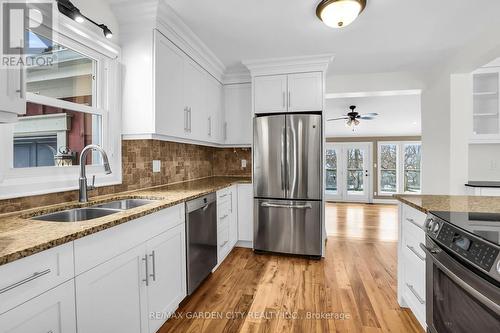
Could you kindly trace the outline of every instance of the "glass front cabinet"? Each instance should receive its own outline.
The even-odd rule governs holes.
[[[473,72],[473,92],[472,132],[471,141],[477,143],[486,142],[484,143],[500,142],[500,105],[499,100],[500,74],[500,67],[491,67],[487,68],[482,68]]]

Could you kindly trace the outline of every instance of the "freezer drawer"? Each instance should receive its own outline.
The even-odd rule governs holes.
[[[321,201],[298,201],[254,199],[254,250],[266,251],[293,254],[316,256],[321,256]]]

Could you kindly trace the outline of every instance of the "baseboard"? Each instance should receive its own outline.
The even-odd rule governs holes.
[[[237,242],[235,246],[237,247],[248,248],[253,249],[253,242],[251,241],[241,241],[241,240]]]

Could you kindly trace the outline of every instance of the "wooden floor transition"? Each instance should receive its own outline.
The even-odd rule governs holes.
[[[293,257],[254,254],[250,249],[235,248],[222,264],[191,297],[184,301],[176,313],[158,332],[205,332],[209,333],[230,332],[361,332],[365,333],[386,332],[424,332],[410,311],[400,308],[396,299],[397,282],[396,277],[397,206],[382,205],[336,204],[328,203],[327,208],[327,223],[328,237],[326,258],[319,261]]]

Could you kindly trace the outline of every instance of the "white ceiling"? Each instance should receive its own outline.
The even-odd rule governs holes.
[[[360,124],[356,126],[354,132],[345,126],[346,121],[342,120],[332,121],[326,123],[326,137],[372,136],[408,136],[421,135],[421,120],[420,95],[405,95],[402,96],[362,97],[350,98],[328,99],[326,102],[326,110],[325,115],[326,119],[340,117],[346,114],[349,110],[349,105],[356,105],[358,113],[378,113],[374,120],[360,120]]]
[[[330,71],[344,74],[378,72],[422,70],[453,54],[456,49],[480,34],[486,28],[499,28],[500,0],[368,0],[366,9],[354,23],[342,29],[330,29],[315,17],[315,9],[320,0],[219,0],[215,1],[197,0],[166,0],[185,22],[232,72],[244,70],[241,60],[334,53],[336,57]]]

